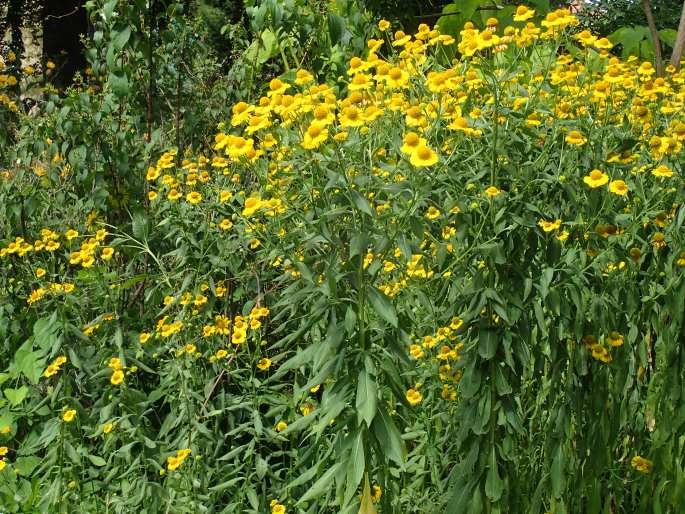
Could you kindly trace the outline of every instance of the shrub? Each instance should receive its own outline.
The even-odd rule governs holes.
[[[526,22],[529,12],[521,8],[512,27],[463,28],[459,41],[422,25],[416,35],[381,33],[364,58],[351,58],[344,81],[317,85],[304,69],[273,79],[257,104],[237,103],[215,139],[211,154],[179,159],[172,148],[146,171],[145,205],[132,213],[131,228],[102,225],[95,216],[51,199],[55,188],[16,168],[7,172],[3,195],[32,183],[46,198],[18,236],[3,243],[0,316],[7,365],[0,427],[8,447],[0,490],[11,509],[39,509],[78,501],[85,511],[276,512],[516,512],[676,512],[683,501],[682,402],[682,354],[685,250],[682,206],[685,72],[670,68],[666,78],[655,78],[651,64],[609,57],[610,42],[587,33],[570,35],[576,20],[567,10],[552,11],[539,26]],[[454,45],[462,57],[450,60]]]

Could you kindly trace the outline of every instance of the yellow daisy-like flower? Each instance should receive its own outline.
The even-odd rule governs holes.
[[[415,389],[411,388],[407,391],[406,395],[406,399],[411,405],[415,405],[420,404],[423,398],[422,394],[418,391]]]
[[[585,144],[587,140],[579,131],[573,130],[567,134],[565,139],[566,143],[577,146],[581,146]]]
[[[590,174],[584,177],[583,180],[585,184],[594,189],[602,186],[608,183],[609,179],[608,175],[597,169],[595,169],[590,172]]]
[[[281,432],[287,428],[288,424],[284,421],[280,421],[276,424],[275,429],[277,432]]]
[[[622,180],[613,180],[609,185],[609,189],[611,193],[621,196],[625,196],[629,191],[627,184]]]
[[[263,371],[268,370],[270,367],[272,363],[270,359],[266,358],[263,358],[259,360],[257,364],[257,368]]]
[[[535,15],[535,11],[530,9],[524,5],[519,5],[516,10],[514,16],[514,21],[525,21],[531,18]]]
[[[489,186],[485,191],[485,193],[489,198],[493,198],[499,195],[501,192],[497,187],[493,186]]]
[[[410,156],[417,150],[419,146],[426,144],[426,140],[414,132],[408,132],[403,139],[403,144],[400,150],[405,154]]]
[[[558,219],[554,221],[547,221],[542,219],[538,221],[538,225],[542,228],[544,232],[551,232],[559,229],[562,223],[562,219]]]
[[[73,421],[76,415],[76,410],[72,409],[70,409],[65,411],[62,417],[62,421],[69,423]]]
[[[634,469],[643,473],[647,474],[651,472],[653,467],[653,463],[651,460],[644,458],[640,456],[636,456],[631,459],[631,464]]]
[[[119,385],[123,382],[124,378],[124,372],[120,369],[116,369],[113,373],[110,379],[110,382],[114,385]]]
[[[383,19],[379,21],[378,26],[379,30],[384,31],[386,31],[390,26],[390,22],[384,19]]]
[[[231,220],[227,219],[223,219],[219,225],[219,228],[224,231],[226,231],[230,230],[233,226],[233,224]]]
[[[413,166],[418,167],[428,167],[433,165],[437,163],[439,159],[437,154],[431,149],[425,145],[420,145],[412,154],[410,158],[410,162]]]
[[[617,347],[623,345],[624,341],[624,337],[620,333],[616,331],[612,331],[607,338],[607,340],[611,346]]]
[[[42,268],[38,268],[35,270],[35,274],[37,278],[41,278],[42,277],[46,274],[46,270]]]
[[[328,137],[328,131],[325,126],[317,123],[312,123],[308,128],[304,135],[303,139],[301,144],[303,148],[308,149],[315,149],[319,147]]]
[[[202,199],[202,195],[199,193],[194,191],[189,193],[186,196],[186,201],[193,205],[200,203]]]
[[[673,171],[667,166],[665,165],[661,165],[651,171],[652,175],[653,175],[657,177],[670,177],[673,175]]]
[[[436,208],[432,206],[427,210],[426,214],[426,218],[430,219],[428,220],[433,220],[437,218],[441,215],[441,212]]]

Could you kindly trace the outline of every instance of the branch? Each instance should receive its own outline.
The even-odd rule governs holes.
[[[655,55],[657,75],[660,77],[664,75],[664,70],[663,61],[659,36],[654,19],[650,2],[650,0],[642,0],[642,5],[647,21],[655,49]]]
[[[683,51],[685,47],[685,1],[684,1],[678,29],[671,59],[671,64],[677,68],[683,55]]]

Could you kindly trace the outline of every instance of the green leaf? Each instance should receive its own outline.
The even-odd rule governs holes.
[[[343,464],[339,462],[332,465],[300,498],[295,505],[301,505],[301,504],[318,498],[331,489],[331,485],[334,477],[338,470]]]
[[[20,475],[29,476],[33,471],[43,460],[39,458],[34,456],[27,456],[23,457],[18,457],[14,463],[14,467]]]
[[[564,489],[564,469],[565,459],[561,445],[558,445],[556,453],[551,465],[551,476],[552,492],[557,498],[561,497]]]
[[[88,455],[88,458],[93,465],[98,467],[102,467],[106,465],[107,463],[103,458],[98,456],[92,455]]]
[[[3,390],[4,395],[12,406],[16,406],[20,404],[26,397],[29,391],[28,386],[21,386],[20,388],[14,389],[7,388]]]
[[[504,489],[504,484],[499,475],[498,465],[496,457],[496,450],[494,445],[491,450],[490,460],[489,462],[485,485],[485,492],[489,499],[494,502],[498,501],[501,497]]]
[[[268,464],[266,460],[259,456],[258,455],[256,462],[256,467],[255,465],[256,473],[256,474],[259,480],[262,480],[266,474],[266,473],[268,469]]]
[[[368,297],[371,304],[376,312],[391,325],[397,329],[398,324],[398,319],[393,305],[388,297],[383,294],[374,287],[368,287]]]
[[[360,371],[358,378],[356,401],[356,406],[358,418],[364,420],[369,428],[376,414],[377,404],[377,386],[375,380],[365,368]]]
[[[126,75],[118,75],[111,72],[108,77],[108,83],[112,91],[115,95],[119,97],[123,97],[127,95],[129,90],[129,86],[128,79]]]
[[[658,31],[659,36],[660,40],[667,44],[669,47],[674,47],[677,35],[677,31],[673,29],[663,29]]]
[[[41,358],[42,354],[36,351],[30,351],[30,345],[23,345],[16,353],[14,359],[14,363],[18,372],[23,373],[33,385],[37,384],[43,371],[45,364],[45,359]]]
[[[355,493],[364,473],[365,467],[365,455],[363,437],[364,430],[359,429],[354,439],[347,464],[347,471],[346,488],[344,501],[344,505],[352,498]]]
[[[358,191],[352,189],[351,193],[352,199],[355,205],[359,210],[372,217],[373,217],[375,213],[367,199],[361,195]]]
[[[113,46],[118,50],[123,49],[129,39],[131,35],[131,27],[127,24],[122,31],[116,32],[112,40]]]
[[[491,359],[495,356],[498,346],[499,334],[493,330],[481,329],[479,332],[479,340],[478,353],[482,358],[487,360]]]
[[[276,34],[267,28],[260,34],[260,43],[257,58],[258,64],[263,64],[275,56],[278,51],[278,42]]]
[[[404,464],[406,453],[405,445],[398,428],[388,413],[385,406],[380,405],[377,410],[377,414],[374,419],[372,428],[377,442],[384,451],[384,455],[399,465]]]
[[[327,18],[330,38],[331,42],[331,46],[341,43],[345,29],[345,19],[337,13],[329,12]]]

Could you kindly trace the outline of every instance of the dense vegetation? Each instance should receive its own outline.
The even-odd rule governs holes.
[[[498,12],[445,10],[436,28],[420,23],[412,34],[349,1],[326,4],[273,0],[242,6],[218,2],[162,4],[111,0],[88,2],[93,33],[85,52],[89,67],[61,92],[45,80],[59,64],[56,58],[40,70],[21,65],[21,56],[6,48],[0,78],[0,341],[0,507],[7,512],[133,512],[360,513],[680,513],[685,502],[685,354],[685,236],[684,183],[685,67],[670,65],[660,77],[653,62],[619,54],[610,39],[589,32],[569,10],[510,6]]]

